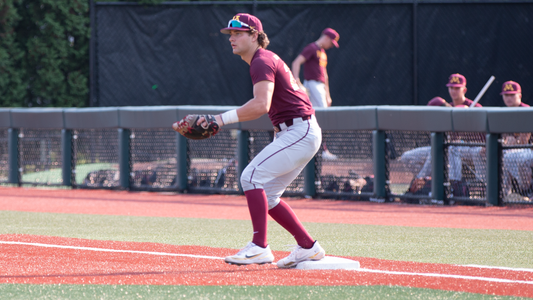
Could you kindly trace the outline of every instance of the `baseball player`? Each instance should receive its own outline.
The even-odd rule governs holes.
[[[293,75],[300,87],[307,92],[313,107],[330,107],[332,103],[329,87],[329,79],[327,71],[327,56],[325,50],[331,49],[334,46],[339,47],[338,41],[340,36],[333,28],[325,28],[322,32],[320,37],[314,42],[307,45],[292,63],[292,69]],[[328,160],[334,160],[338,157],[329,151],[325,142],[323,144],[322,158]],[[300,80],[300,68],[303,63],[304,67],[304,81],[303,86]]]
[[[321,36],[314,42],[307,45],[292,63],[292,72],[299,85],[301,85],[299,74],[301,65],[304,64],[304,81],[303,86],[306,88],[313,107],[327,107],[331,106],[332,102],[329,89],[329,80],[326,67],[327,65],[327,56],[325,51],[333,47],[339,47],[338,41],[340,36],[333,28],[327,28],[322,31]]]
[[[250,67],[250,73],[253,85],[253,98],[239,108],[215,116],[217,123],[223,125],[256,119],[267,112],[274,127],[275,135],[274,141],[268,145],[250,162],[241,175],[241,184],[245,194],[253,226],[253,239],[236,254],[225,258],[225,262],[239,265],[272,263],[274,258],[267,241],[267,216],[269,215],[292,235],[298,244],[289,256],[278,261],[277,266],[281,268],[295,267],[299,262],[310,260],[321,260],[325,255],[325,251],[316,240],[311,237],[288,204],[280,199],[287,186],[294,180],[319,149],[322,133],[314,115],[314,110],[306,93],[300,88],[286,63],[276,54],[266,49],[269,43],[268,37],[263,31],[262,23],[258,18],[250,14],[238,13],[228,23],[227,27],[220,30],[223,34],[228,34],[233,53],[240,56]],[[201,119],[197,123],[203,123]]]
[[[506,200],[509,201],[523,200],[530,201],[532,180],[533,154],[532,149],[507,149],[503,151],[503,193]],[[530,106],[522,102],[521,86],[517,82],[511,81],[503,82],[501,94],[504,102],[507,107],[528,107]],[[503,134],[503,145],[524,145],[530,143],[531,133],[518,133],[514,134]],[[516,181],[516,189],[513,189],[513,181]]]
[[[485,167],[482,153],[483,147],[477,147],[449,146],[448,151],[448,160],[449,164],[448,175],[452,188],[460,186],[462,175],[462,171],[463,161],[467,161],[474,166],[475,175],[480,181],[484,181],[485,175]],[[407,169],[415,175],[415,179],[423,179],[431,177],[431,146],[421,147],[407,151],[401,155],[400,160]],[[466,85],[466,78],[462,75],[457,73],[449,76],[447,85],[452,102],[448,103],[443,99],[439,97],[435,97],[428,102],[428,105],[437,106],[451,106],[457,108],[467,108],[474,102],[464,96],[467,90]],[[457,134],[452,133],[452,139],[455,141],[461,141],[465,138]],[[454,189],[454,195],[459,197],[461,192]],[[482,107],[478,102],[475,107]]]
[[[474,172],[477,179],[483,182],[485,181],[485,166],[484,155],[482,155],[483,147],[475,147],[452,146],[448,147],[449,175],[450,182],[452,187],[460,185],[462,177],[462,169],[463,163],[474,166]],[[469,108],[473,101],[465,97],[467,90],[466,86],[467,82],[465,76],[458,73],[450,74],[447,85],[449,94],[452,99],[451,106],[458,108]],[[468,142],[471,137],[455,133],[451,133],[450,139],[456,142]],[[475,107],[482,107],[482,104],[476,103]],[[479,138],[484,139],[484,135],[480,135]]]

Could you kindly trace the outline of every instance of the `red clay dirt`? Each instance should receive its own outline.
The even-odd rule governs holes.
[[[488,294],[533,297],[533,272],[516,270],[487,269],[452,265],[393,261],[360,257],[346,257],[359,261],[364,269],[383,271],[383,273],[340,270],[282,270],[273,265],[239,267],[225,264],[221,259],[170,256],[135,253],[91,251],[86,249],[71,249],[51,248],[35,245],[5,244],[6,241],[124,250],[188,254],[221,257],[233,254],[236,250],[195,246],[180,246],[161,244],[90,240],[13,234],[0,236],[0,281],[0,283],[57,284],[137,284],[192,285],[391,285]],[[142,193],[100,190],[54,190],[15,188],[0,188],[0,206],[2,210],[64,213],[229,219],[250,219],[245,198],[238,196]],[[533,208],[419,206],[395,204],[379,204],[364,202],[286,199],[303,222],[317,222],[409,226],[523,230],[532,230]],[[476,279],[466,277],[456,278],[433,276],[425,276],[421,273],[480,277]],[[418,274],[393,274],[385,271],[410,272]],[[277,258],[285,256],[288,252],[273,252]],[[496,282],[486,278],[504,279]]]
[[[365,269],[425,273],[447,274],[505,279],[522,282],[497,283],[465,278],[451,278],[425,277],[418,275],[379,274],[357,271],[339,270],[282,270],[273,265],[234,266],[225,264],[221,259],[213,259],[182,257],[173,257],[135,253],[116,253],[71,249],[46,248],[36,246],[0,244],[0,262],[2,266],[1,283],[48,284],[137,284],[160,285],[362,285],[381,285],[404,286],[497,295],[533,296],[533,284],[522,283],[531,279],[531,272],[502,270],[491,270],[450,265],[391,261],[359,257],[350,257],[359,261]],[[80,239],[23,235],[0,235],[0,240],[109,249],[174,253],[222,257],[233,254],[236,250],[196,246],[180,246],[160,244],[86,240]],[[288,253],[275,251],[274,256],[281,257]]]
[[[5,210],[39,212],[144,216],[190,218],[229,219],[249,220],[249,213],[244,196],[184,194],[116,191],[104,190],[51,190],[28,188],[0,188],[0,209]],[[285,198],[302,222],[315,222],[377,225],[482,229],[533,230],[533,207],[529,206],[517,208],[507,207],[453,206],[428,206],[391,203],[386,204],[357,201],[339,201]]]

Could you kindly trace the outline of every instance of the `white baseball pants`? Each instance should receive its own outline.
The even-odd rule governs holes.
[[[304,121],[302,118],[294,118],[292,126],[286,127],[284,123],[280,124],[281,131],[277,133],[274,141],[265,147],[250,163],[245,169],[241,176],[241,184],[244,191],[255,189],[264,189],[268,200],[268,206],[270,210],[280,202],[280,198],[286,188],[299,174],[316,153],[321,145],[322,137],[321,129],[316,121],[315,115],[309,119]]]
[[[533,176],[532,172],[533,162],[533,151],[530,149],[511,149],[503,151],[503,171],[504,179],[503,186],[504,196],[512,192],[512,178],[516,179],[519,189],[526,190],[531,187]]]
[[[313,107],[322,107],[326,108],[328,107],[326,97],[326,88],[325,83],[313,80],[304,80],[303,86],[307,89],[308,95],[312,104]]]

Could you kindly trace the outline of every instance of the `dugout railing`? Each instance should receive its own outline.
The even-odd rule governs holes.
[[[510,146],[503,143],[502,135],[533,132],[533,108],[485,108],[465,109],[413,106],[359,106],[316,109],[316,117],[323,130],[323,145],[315,157],[287,189],[285,195],[316,198],[448,204],[457,203],[489,205],[531,204],[531,168],[533,157],[531,144]],[[272,125],[266,115],[257,120],[229,125],[213,138],[205,140],[188,140],[172,130],[170,124],[190,113],[216,114],[235,107],[229,106],[158,106],[154,107],[62,108],[0,108],[0,183],[12,185],[57,186],[98,189],[123,189],[141,191],[164,191],[200,193],[242,194],[239,177],[246,164],[274,138]]]

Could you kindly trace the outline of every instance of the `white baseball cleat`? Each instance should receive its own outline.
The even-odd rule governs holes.
[[[226,263],[238,265],[258,264],[262,264],[273,263],[274,257],[268,244],[266,248],[260,247],[253,243],[254,242],[250,242],[235,255],[226,257],[225,260]]]
[[[313,247],[309,249],[302,248],[301,246],[296,246],[289,256],[282,259],[277,262],[277,266],[280,268],[291,268],[296,267],[297,264],[304,261],[316,261],[320,260],[325,257],[325,251],[316,240]]]

